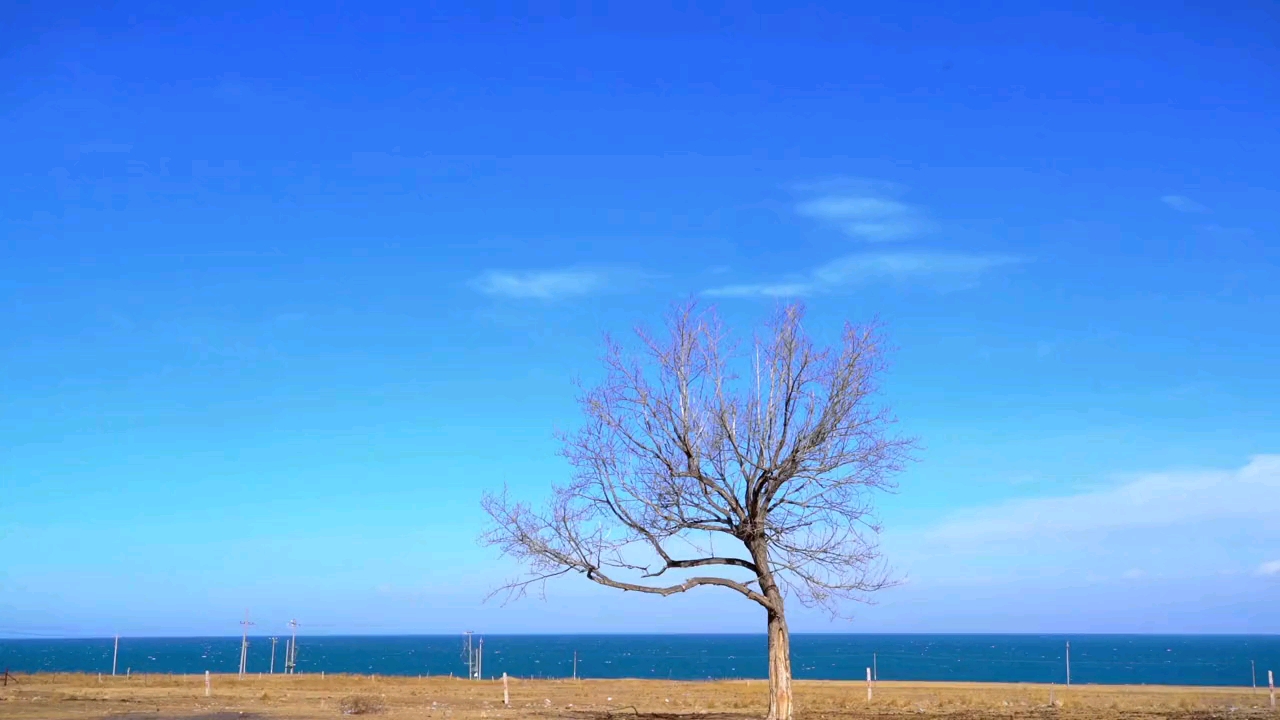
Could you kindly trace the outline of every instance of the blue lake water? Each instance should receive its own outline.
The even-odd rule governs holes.
[[[806,679],[862,679],[874,660],[879,679],[1026,682],[1065,682],[1065,645],[1070,640],[1072,683],[1221,685],[1250,686],[1252,659],[1264,686],[1267,669],[1280,672],[1280,636],[1036,635],[922,635],[798,634],[792,637],[794,675]],[[575,651],[581,678],[667,678],[680,680],[766,677],[766,638],[762,635],[496,635],[484,637],[484,676],[565,677],[572,675]],[[466,675],[462,636],[299,636],[298,671],[422,675]],[[236,672],[239,660],[240,637],[208,638],[121,638],[118,672],[171,673]],[[111,672],[112,639],[0,639],[0,667],[19,672],[58,671]],[[271,640],[251,636],[248,661],[249,672],[268,672],[271,662]],[[283,667],[284,638],[276,649],[275,669]]]

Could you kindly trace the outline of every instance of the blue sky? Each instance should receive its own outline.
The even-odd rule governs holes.
[[[548,588],[549,601],[479,602],[512,568],[478,545],[480,492],[505,484],[531,498],[565,474],[551,432],[576,424],[572,378],[595,374],[602,335],[657,322],[668,304],[695,295],[745,330],[786,298],[804,299],[814,333],[829,338],[843,320],[881,319],[897,348],[885,396],[925,450],[882,505],[887,556],[908,580],[847,622],[797,611],[794,631],[1277,632],[1280,594],[1280,209],[1276,19],[1264,2],[1204,10],[1153,3],[1040,6],[682,4],[670,7],[426,9],[378,4],[166,7],[120,3],[111,8],[8,6],[0,20],[0,398],[0,634],[234,634],[245,607],[268,630],[296,617],[314,632],[762,631],[758,609],[710,591],[674,599],[625,597],[569,579]]]

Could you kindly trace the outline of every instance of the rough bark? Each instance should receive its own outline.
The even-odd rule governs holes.
[[[769,712],[766,720],[791,720],[793,705],[791,686],[790,640],[785,611],[785,598],[769,565],[769,548],[767,540],[762,534],[754,534],[744,541],[757,568],[757,580],[764,602],[760,603],[766,612],[767,625],[769,687]]]
[[[785,613],[767,610],[768,622],[769,694],[769,707],[768,720],[791,720],[793,703],[791,685],[790,638]]]

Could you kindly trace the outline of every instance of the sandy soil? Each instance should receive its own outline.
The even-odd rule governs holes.
[[[501,680],[470,681],[443,677],[419,678],[339,675],[249,676],[212,676],[212,695],[206,698],[204,676],[136,675],[129,678],[50,674],[23,676],[0,690],[0,718],[17,720],[122,719],[248,720],[341,718],[354,705],[363,705],[376,719],[427,718],[438,720],[495,720],[533,718],[539,720],[740,720],[763,717],[767,708],[765,681],[683,682],[645,680],[510,680],[510,706],[504,706]],[[1102,719],[1129,718],[1280,718],[1269,709],[1266,689],[1139,686],[1058,686],[1017,684],[911,683],[881,681],[868,703],[865,682],[797,682],[796,689],[798,720],[906,717]]]

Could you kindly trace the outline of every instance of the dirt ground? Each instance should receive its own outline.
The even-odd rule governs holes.
[[[135,675],[130,678],[88,675],[46,674],[21,676],[0,690],[0,718],[16,720],[124,719],[135,720],[223,720],[322,719],[364,714],[388,720],[423,717],[438,720],[551,720],[743,720],[763,717],[767,708],[766,681],[682,682],[646,680],[509,680],[510,706],[504,706],[502,680],[473,681],[440,677],[418,678],[341,675],[212,676],[212,695],[205,697],[205,676]],[[879,682],[869,703],[865,682],[805,682],[796,683],[797,720],[832,720],[924,716],[971,719],[1000,718],[1113,719],[1280,718],[1269,709],[1266,689],[1141,686],[1057,686],[1022,684],[923,683]]]

